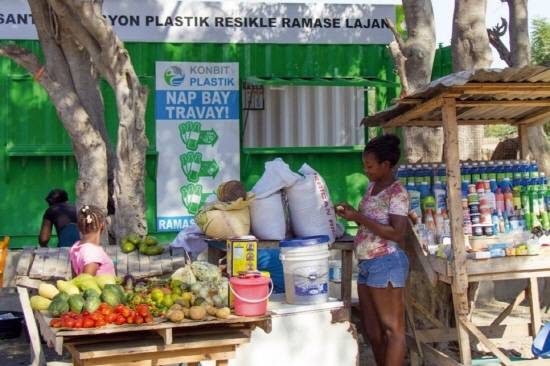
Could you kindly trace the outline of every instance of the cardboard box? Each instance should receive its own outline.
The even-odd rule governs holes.
[[[230,277],[238,276],[240,272],[257,271],[257,239],[253,236],[247,236],[245,237],[231,238],[226,241],[227,249],[227,272]]]

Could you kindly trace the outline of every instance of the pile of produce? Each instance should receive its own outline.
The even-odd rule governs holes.
[[[120,285],[116,284],[116,277],[109,275],[92,276],[88,274],[82,274],[69,281],[58,280],[56,286],[46,283],[40,283],[38,290],[38,295],[32,296],[30,300],[32,309],[40,311],[47,311],[52,318],[50,325],[57,328],[84,328],[101,327],[107,324],[140,324],[153,322],[153,317],[147,304],[142,304],[137,306],[127,305],[128,295]]]
[[[153,236],[148,235],[142,238],[136,234],[131,234],[124,238],[120,243],[121,249],[124,253],[130,253],[137,249],[138,249],[140,254],[148,255],[153,256],[162,254],[164,251],[164,246],[160,244],[157,239]]]

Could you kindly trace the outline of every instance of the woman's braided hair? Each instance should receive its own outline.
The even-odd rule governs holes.
[[[78,228],[81,233],[84,234],[100,231],[105,218],[103,211],[99,207],[91,205],[85,205],[80,208],[78,213],[77,222]]]

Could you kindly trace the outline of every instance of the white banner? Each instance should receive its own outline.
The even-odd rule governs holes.
[[[157,172],[157,231],[178,231],[193,223],[193,217],[209,195],[213,193],[221,181],[240,180],[239,113],[239,86],[238,63],[220,63],[166,62],[156,62],[156,93],[155,97],[156,109],[156,147],[159,154]]]
[[[327,44],[386,44],[392,41],[393,37],[385,22],[385,16],[395,20],[395,5],[309,3],[267,3],[220,1],[205,2],[197,1],[126,0],[104,0],[104,16],[124,41],[155,42],[173,42],[190,43],[194,42],[217,43],[271,43],[294,44],[304,43]],[[37,39],[36,31],[32,21],[32,17],[26,0],[0,0],[0,39]]]

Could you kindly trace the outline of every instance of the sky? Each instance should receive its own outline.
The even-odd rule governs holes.
[[[432,3],[436,25],[436,32],[437,42],[446,45],[450,45],[452,30],[452,24],[453,12],[449,10],[454,8],[454,0],[432,0]],[[500,17],[508,18],[508,7],[506,3],[502,3],[501,0],[487,0],[487,14],[486,23],[487,27],[492,27],[500,22]],[[550,22],[550,0],[528,0],[528,13],[530,20],[537,17],[547,18]],[[492,67],[506,67],[506,64],[499,57],[497,52],[492,47],[493,55],[493,63]],[[508,38],[506,34],[503,38],[503,42],[508,46]]]

